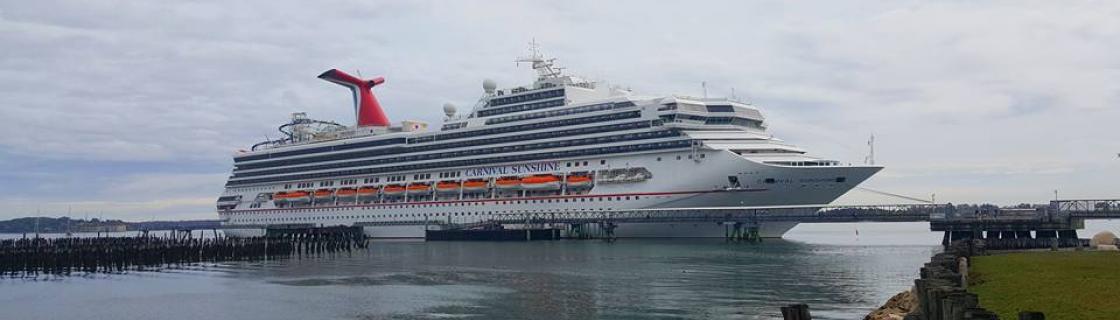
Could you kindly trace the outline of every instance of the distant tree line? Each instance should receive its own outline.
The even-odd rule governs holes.
[[[50,218],[52,217],[25,217],[4,221],[0,221],[0,233],[32,233],[36,232],[45,233],[54,233],[77,232],[80,228],[94,226],[122,225],[127,223],[120,220],[103,220],[95,218],[87,220],[83,219],[72,219],[68,217]]]

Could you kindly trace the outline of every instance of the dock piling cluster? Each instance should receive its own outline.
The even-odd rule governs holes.
[[[234,238],[230,237],[190,238],[175,234],[160,237],[145,235],[133,237],[65,238],[25,238],[0,241],[0,277],[36,277],[40,275],[70,275],[76,273],[121,273],[129,271],[149,271],[186,266],[191,264],[236,261],[254,261],[286,258],[295,255],[299,257],[351,251],[356,248],[366,248],[367,244],[361,233],[328,231],[313,232],[287,231],[267,234],[263,237]]]

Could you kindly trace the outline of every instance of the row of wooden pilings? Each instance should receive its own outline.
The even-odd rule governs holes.
[[[920,270],[920,277],[915,282],[914,290],[918,301],[918,309],[906,316],[906,320],[994,320],[999,318],[996,314],[980,306],[978,296],[973,293],[967,292],[967,284],[968,266],[973,255],[982,254],[985,249],[983,240],[961,240],[951,242],[944,252],[936,254]]]
[[[40,275],[70,275],[74,273],[118,273],[130,271],[152,271],[201,263],[267,260],[347,252],[368,247],[360,228],[319,228],[308,229],[269,230],[264,237],[229,237],[193,238],[177,232],[162,236],[151,236],[146,233],[132,237],[64,238],[25,238],[0,241],[0,277],[36,277]]]

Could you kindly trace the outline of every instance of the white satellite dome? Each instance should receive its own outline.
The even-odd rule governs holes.
[[[483,82],[483,88],[486,93],[491,94],[495,91],[497,86],[495,81],[491,79],[485,79]]]
[[[452,117],[456,114],[457,110],[456,106],[449,102],[444,104],[443,105],[443,110],[445,114],[448,118]]]

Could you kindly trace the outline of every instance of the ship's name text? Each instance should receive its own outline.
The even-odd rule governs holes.
[[[500,166],[476,168],[465,169],[464,176],[482,176],[505,175],[511,175],[528,173],[549,172],[559,170],[560,166],[558,162],[540,162],[520,165]]]

